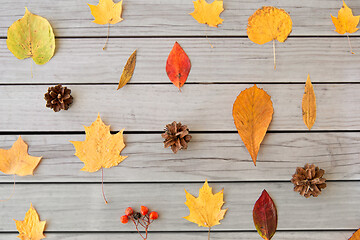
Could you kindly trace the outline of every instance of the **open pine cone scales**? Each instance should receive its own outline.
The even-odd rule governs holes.
[[[174,121],[173,123],[166,125],[165,131],[166,132],[162,134],[162,136],[165,140],[164,141],[164,147],[166,148],[171,147],[172,151],[175,153],[182,149],[187,149],[188,144],[193,136],[189,135],[189,130],[186,125],[182,125],[180,122],[178,123]]]
[[[294,191],[298,192],[303,196],[307,198],[311,196],[316,197],[321,194],[321,190],[325,188],[326,188],[326,180],[323,176],[325,172],[323,169],[319,169],[318,167],[313,164],[307,164],[303,167],[297,167],[296,172],[291,180],[291,182],[295,185],[294,190]]]
[[[44,98],[47,102],[46,107],[53,109],[55,112],[59,112],[61,110],[67,110],[72,102],[73,102],[73,98],[71,95],[71,90],[66,87],[64,87],[60,84],[54,87],[50,87],[49,86],[47,94],[46,92]]]

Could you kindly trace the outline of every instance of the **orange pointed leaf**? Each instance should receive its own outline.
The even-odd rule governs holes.
[[[136,62],[136,58],[137,50],[135,50],[131,55],[127,61],[127,62],[123,70],[118,86],[117,90],[118,90],[123,87],[129,82],[133,75],[135,68]]]
[[[311,82],[309,74],[306,82],[305,89],[305,90],[302,101],[302,110],[303,120],[305,124],[308,128],[310,130],[314,124],[316,119],[316,98],[312,83]]]
[[[45,238],[44,234],[43,233],[45,227],[46,221],[40,221],[39,216],[37,212],[33,207],[31,203],[30,208],[26,214],[24,220],[22,221],[14,220],[16,224],[17,229],[19,232],[18,238],[22,239],[23,240],[40,240]]]
[[[259,234],[262,238],[266,240],[270,240],[274,235],[276,231],[277,227],[278,218],[277,217],[277,210],[275,205],[272,199],[266,190],[263,190],[262,194],[256,202],[253,209],[253,218],[254,224]]]
[[[352,236],[352,237],[349,238],[349,240],[360,240],[360,229],[356,231]]]
[[[174,85],[180,89],[183,86],[187,79],[190,72],[191,67],[191,63],[189,58],[185,52],[178,43],[179,42],[175,42],[173,48],[168,57],[166,65],[166,71],[169,78]]]
[[[33,171],[38,165],[42,157],[33,157],[28,154],[28,145],[23,141],[20,136],[10,149],[6,150],[7,149],[0,149],[0,171],[6,174],[16,174],[20,176],[33,175]]]
[[[240,93],[234,103],[233,108],[233,116],[235,125],[241,138],[250,154],[256,167],[256,162],[259,149],[260,149],[260,145],[264,138],[268,128],[272,119],[273,111],[273,107],[271,97],[263,90],[254,85],[254,86],[245,90]]]
[[[197,1],[193,1],[194,7],[194,12],[190,13],[199,23],[203,24],[207,24],[212,27],[216,27],[224,21],[225,20],[221,19],[219,15],[224,11],[223,5],[223,1],[221,0],[215,0],[210,4],[205,1],[207,0],[195,0]]]
[[[336,28],[335,31],[339,33],[339,34],[352,33],[358,31],[357,25],[359,24],[360,16],[354,16],[351,8],[348,7],[345,3],[345,1],[343,1],[343,5],[341,9],[338,12],[338,17],[331,16],[333,23]]]

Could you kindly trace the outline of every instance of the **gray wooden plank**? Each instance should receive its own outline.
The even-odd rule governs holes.
[[[124,1],[124,10],[123,15],[124,21],[111,27],[111,36],[184,36],[188,35],[197,36],[209,35],[210,36],[229,35],[246,36],[246,28],[248,19],[256,10],[264,5],[273,5],[284,9],[291,14],[293,22],[293,31],[292,36],[301,35],[336,35],[330,14],[337,16],[337,12],[342,6],[341,1],[333,0],[304,1],[300,3],[296,0],[263,1],[259,0],[250,1],[224,0],[225,10],[220,16],[226,21],[217,29],[208,27],[198,23],[188,14],[194,10],[192,1],[184,0],[159,0],[155,1],[141,0]],[[7,28],[15,21],[23,16],[25,5],[31,11],[48,19],[55,30],[56,36],[106,36],[107,31],[106,26],[97,25],[92,22],[93,18],[86,3],[96,4],[98,0],[68,0],[47,2],[39,0],[19,0],[15,2],[8,0],[1,0],[2,7],[0,11],[0,36],[6,36]],[[360,15],[360,2],[355,0],[348,0],[347,4],[353,9],[356,15]]]
[[[246,39],[226,38],[215,38],[209,39],[216,48],[212,49],[206,39],[163,38],[157,39],[141,39],[128,38],[124,39],[111,39],[107,51],[102,51],[103,39],[57,39],[57,50],[55,56],[49,63],[40,66],[33,64],[31,59],[19,60],[7,49],[5,39],[0,40],[0,84],[26,83],[110,83],[117,84],[126,61],[134,49],[138,49],[138,54],[135,73],[130,83],[170,83],[165,70],[165,66],[168,55],[175,41],[179,41],[191,59],[192,68],[187,82],[200,83],[229,82],[305,82],[308,73],[310,74],[313,82],[359,82],[360,68],[360,54],[350,55],[346,39],[340,38],[291,38],[284,44],[277,44],[277,71],[273,69],[273,51],[271,45],[255,45]],[[353,40],[354,51],[360,48],[360,41]],[[31,78],[31,67],[34,74]]]
[[[151,209],[159,211],[160,219],[151,226],[152,231],[205,231],[207,230],[183,219],[189,212],[185,204],[185,194],[184,189],[197,196],[202,183],[190,184],[147,184],[105,184],[104,188],[109,202],[107,206],[102,198],[100,184],[17,184],[15,193],[10,201],[4,202],[0,205],[1,213],[1,220],[0,231],[17,231],[13,219],[23,219],[31,201],[42,219],[48,219],[47,231],[134,231],[132,224],[122,225],[119,219],[124,213],[125,208],[129,206],[136,207],[146,205]],[[330,182],[319,198],[306,199],[292,190],[294,186],[290,183],[225,183],[211,184],[215,192],[219,191],[224,188],[224,199],[226,203],[224,207],[229,209],[221,225],[213,227],[214,230],[227,230],[231,231],[244,230],[254,230],[252,215],[253,205],[260,195],[262,190],[266,188],[274,200],[278,210],[279,221],[278,230],[323,230],[330,229],[334,230],[355,229],[359,228],[360,212],[358,205],[358,200],[360,196],[359,182]],[[1,184],[0,189],[0,195],[3,199],[11,193],[12,184]]]
[[[83,131],[83,125],[89,125],[94,121],[99,112],[106,123],[112,126],[112,130],[120,130],[124,128],[128,131],[162,131],[165,125],[173,121],[181,121],[194,131],[236,131],[233,121],[232,112],[233,103],[240,91],[253,85],[247,84],[207,84],[185,85],[181,93],[174,85],[136,85],[126,86],[120,91],[116,91],[116,85],[70,85],[75,100],[69,110],[56,113],[45,107],[45,101],[42,96],[47,90],[47,86],[0,86],[0,131]],[[312,130],[360,130],[360,94],[360,85],[338,84],[322,84],[314,86],[317,99],[317,120]],[[270,126],[269,130],[306,130],[302,117],[301,102],[304,90],[304,85],[262,84],[258,86],[263,88],[271,95],[274,106],[273,120]]]
[[[326,232],[316,231],[306,232],[302,231],[294,232],[279,232],[274,235],[273,240],[291,240],[295,239],[310,240],[317,240],[321,239],[332,240],[347,240],[352,235],[353,231],[334,231]],[[74,240],[99,240],[97,239],[106,240],[122,239],[133,240],[139,240],[137,233],[45,233],[47,239]],[[154,233],[149,234],[148,240],[162,239],[175,240],[181,240],[185,239],[192,240],[203,240],[207,238],[207,232],[187,233],[182,232],[170,233]],[[221,240],[225,239],[229,240],[236,239],[259,240],[259,235],[254,232],[211,232],[211,239],[216,239]],[[0,238],[5,239],[16,239],[17,234],[0,234]]]
[[[121,154],[129,157],[118,166],[104,170],[105,182],[145,182],[149,181],[162,182],[201,181],[206,178],[216,181],[283,181],[289,180],[297,167],[309,163],[317,164],[326,171],[325,177],[329,180],[360,180],[360,165],[359,161],[360,133],[315,133],[309,134],[303,133],[289,134],[269,133],[262,144],[256,168],[253,163],[238,134],[192,134],[193,138],[189,145],[188,150],[173,154],[170,149],[163,149],[161,134],[125,134],[126,147]],[[22,138],[29,144],[30,155],[43,156],[43,160],[37,168],[33,176],[16,177],[16,182],[101,182],[101,172],[91,173],[80,171],[84,164],[74,155],[75,151],[69,140],[82,141],[85,135],[26,135]],[[0,139],[0,148],[9,149],[18,136],[12,136],[2,135]],[[13,177],[0,173],[0,182],[12,183]]]

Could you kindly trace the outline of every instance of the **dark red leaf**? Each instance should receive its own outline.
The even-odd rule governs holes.
[[[272,238],[276,231],[277,225],[277,212],[276,207],[273,201],[269,195],[266,190],[263,190],[262,194],[258,200],[256,202],[253,209],[253,220],[256,228],[260,236],[266,240],[270,240]]]
[[[186,81],[190,71],[191,67],[191,63],[189,58],[185,52],[178,43],[179,42],[175,42],[173,48],[168,57],[166,67],[166,71],[169,78],[174,85],[179,88],[183,86]]]

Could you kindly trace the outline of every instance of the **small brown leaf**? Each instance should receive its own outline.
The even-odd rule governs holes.
[[[127,61],[127,62],[123,70],[119,83],[117,90],[118,90],[123,87],[129,82],[133,75],[136,63],[136,58],[137,50],[135,50],[131,55]]]
[[[310,130],[314,124],[316,119],[316,98],[312,84],[310,80],[310,75],[308,75],[308,76],[305,87],[305,92],[303,96],[302,105],[302,110],[303,120],[305,124],[308,128]]]

